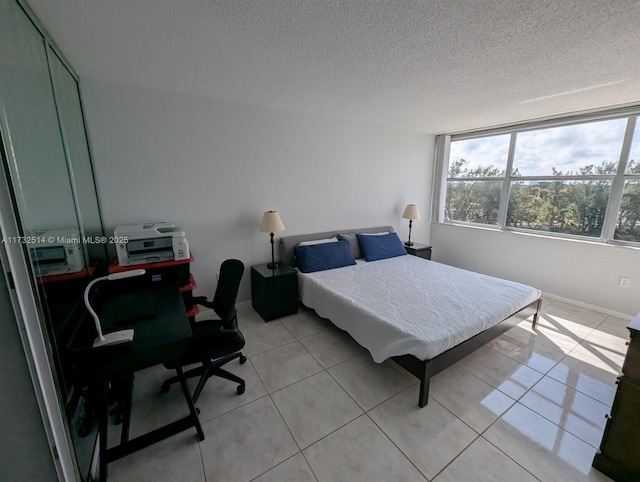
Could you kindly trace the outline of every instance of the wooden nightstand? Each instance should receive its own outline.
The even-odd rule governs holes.
[[[431,245],[425,245],[418,243],[414,242],[412,246],[405,246],[406,252],[411,255],[417,256],[422,258],[430,260],[431,259],[432,247]]]
[[[298,289],[297,270],[285,264],[281,263],[278,268],[274,270],[267,268],[267,264],[256,265],[251,267],[252,302],[254,308],[266,322],[284,316],[296,313],[298,309]]]

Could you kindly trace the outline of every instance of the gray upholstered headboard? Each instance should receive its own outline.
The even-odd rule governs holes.
[[[330,238],[339,234],[358,233],[394,232],[394,228],[390,226],[379,226],[381,227],[376,227],[353,229],[347,229],[308,234],[295,235],[282,237],[279,239],[278,248],[279,260],[284,263],[293,264],[294,254],[294,248],[301,242],[321,239]]]

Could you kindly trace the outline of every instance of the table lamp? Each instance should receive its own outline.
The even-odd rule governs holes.
[[[142,275],[145,273],[145,269],[137,269],[118,273],[114,273],[107,276],[98,277],[90,282],[85,289],[84,294],[84,302],[87,309],[93,317],[98,335],[93,344],[94,348],[98,347],[118,344],[132,341],[134,333],[134,329],[121,330],[103,335],[100,322],[98,316],[91,306],[89,300],[89,292],[94,285],[102,281],[114,281]]]
[[[273,270],[279,267],[274,258],[274,233],[284,231],[285,228],[277,211],[265,211],[259,230],[261,232],[266,232],[270,233],[271,253],[272,260],[267,266],[268,268]]]
[[[413,246],[413,242],[411,242],[411,238],[412,220],[421,218],[420,215],[419,210],[416,204],[408,204],[405,209],[401,217],[404,219],[409,219],[409,234],[408,241],[404,243],[407,246]]]

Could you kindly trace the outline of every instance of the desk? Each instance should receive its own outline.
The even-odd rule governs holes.
[[[169,281],[177,281],[183,296],[184,303],[187,315],[192,323],[195,322],[195,317],[199,312],[198,305],[193,303],[192,298],[192,292],[197,286],[194,278],[190,271],[190,264],[194,262],[194,256],[192,251],[189,259],[177,261],[173,260],[149,263],[138,264],[123,266],[119,265],[117,257],[113,258],[108,268],[109,274],[120,273],[136,269],[144,269],[154,280]]]
[[[188,390],[179,361],[182,357],[192,334],[189,322],[186,315],[181,294],[176,282],[156,285],[151,284],[137,292],[144,305],[152,304],[155,311],[143,319],[120,322],[114,330],[130,328],[135,330],[132,343],[103,347],[95,349],[86,346],[80,350],[96,379],[96,386],[98,393],[100,481],[107,480],[107,464],[154,443],[192,427],[196,429],[198,440],[205,440],[191,396]],[[136,371],[165,362],[170,361],[176,363],[176,370],[189,412],[185,417],[134,439],[128,440],[130,421],[131,389],[127,390],[126,410],[124,414],[121,440],[118,446],[108,448],[108,394],[109,380],[115,376],[125,376],[132,380],[132,374]],[[112,326],[116,315],[122,318],[122,296],[129,300],[137,294],[135,290],[119,295],[107,296],[99,312],[103,317],[103,327]],[[128,302],[132,310],[135,316],[136,306]],[[103,283],[102,288],[109,286]]]

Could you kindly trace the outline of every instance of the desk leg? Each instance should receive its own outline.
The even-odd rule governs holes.
[[[133,373],[127,376],[125,392],[124,406],[121,407],[122,412],[122,416],[121,439],[120,443],[123,444],[128,441],[129,437],[132,405],[132,394],[134,382],[134,375]]]
[[[192,398],[189,392],[181,365],[177,361],[176,366],[176,370],[179,381],[186,401],[189,407],[190,415],[196,428],[197,433],[198,441],[203,441],[205,437],[200,424],[195,406]]]
[[[108,431],[108,389],[109,383],[107,379],[105,379],[100,382],[99,387],[100,392],[98,395],[99,427],[98,433],[99,435],[99,478],[100,482],[106,482],[107,478],[107,459],[108,439],[107,435]]]

